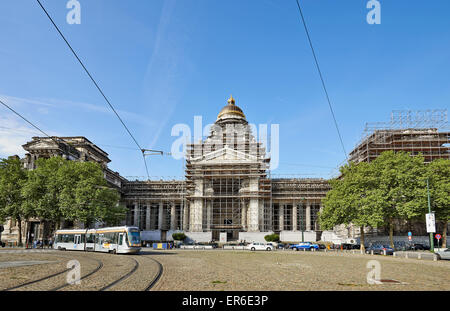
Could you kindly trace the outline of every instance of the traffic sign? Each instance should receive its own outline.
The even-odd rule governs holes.
[[[412,232],[408,232],[408,236],[412,236]]]
[[[434,233],[436,231],[435,228],[435,214],[433,213],[430,213],[426,214],[426,222],[427,232],[430,233]]]
[[[438,241],[439,240],[441,239],[441,235],[440,234],[436,234],[435,237]]]

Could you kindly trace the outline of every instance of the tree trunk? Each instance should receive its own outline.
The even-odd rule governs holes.
[[[361,234],[360,235],[360,249],[362,254],[366,253],[365,252],[365,245],[364,247],[365,241],[364,230],[364,226],[361,226],[360,229]]]
[[[445,248],[448,246],[446,246],[447,240],[447,234],[448,220],[444,220],[446,221],[443,221],[444,227],[443,226],[442,241],[442,246],[440,247]]]
[[[394,224],[392,219],[390,219],[389,222],[389,231],[390,247],[393,248],[394,248],[393,234],[394,232]]]
[[[18,246],[22,246],[22,227],[21,218],[19,217],[17,217],[16,220],[17,221],[19,234],[18,239]]]

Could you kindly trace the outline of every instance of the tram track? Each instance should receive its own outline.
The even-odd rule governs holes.
[[[150,291],[158,282],[161,278],[164,270],[163,265],[157,260],[153,258],[149,258],[145,257],[145,258],[150,260],[156,263],[158,267],[158,271],[154,278],[144,290],[145,291]]]
[[[105,291],[118,284],[128,278],[136,272],[139,267],[139,263],[135,258],[131,258],[134,260],[135,264],[131,270],[126,274],[119,278],[107,285],[101,288],[99,291]]]
[[[45,281],[63,274],[69,272],[75,268],[74,266],[72,267],[68,268],[51,274],[40,278],[35,280],[30,281],[10,287],[2,290],[3,291],[10,291],[18,289],[25,287]],[[104,264],[100,261],[96,259],[87,257],[88,256],[83,256],[83,257],[88,259],[97,261],[99,264],[95,270],[84,276],[81,279],[85,278],[90,275],[100,270],[103,265]],[[46,254],[49,255],[54,255],[58,257],[62,257],[71,260],[73,259],[73,256],[67,256],[60,254]],[[70,284],[64,284],[52,290],[56,290],[60,288],[62,288],[69,285]],[[78,254],[76,255],[80,255],[82,254]]]
[[[97,272],[101,269],[103,268],[103,262],[97,259],[93,258],[88,258],[98,262],[98,265],[94,270],[85,275],[80,278],[80,281],[92,275]],[[66,284],[63,284],[50,290],[51,291],[57,291],[70,285],[72,285],[68,283],[64,283]]]
[[[128,258],[132,260],[132,268],[126,273],[106,285],[91,286],[91,290],[96,291],[103,291],[114,290],[117,285],[122,284],[115,290],[129,290],[131,284],[138,285],[144,291],[150,291],[156,286],[161,279],[164,271],[163,265],[157,260],[148,256],[143,252],[134,257],[123,256],[123,259]],[[70,290],[71,284],[66,282],[55,287],[55,283],[63,281],[61,276],[71,271],[75,268],[74,266],[51,274],[40,277],[40,278],[6,288],[0,291],[26,290],[40,290],[51,291]],[[112,265],[109,265],[109,259],[114,258],[119,258],[115,255],[110,257],[105,257],[95,258],[89,253],[74,253],[75,257],[59,254],[52,254],[64,262],[72,259],[93,261],[97,263],[96,267],[91,267],[91,271],[86,274],[81,276],[80,281],[84,280],[94,275],[98,275],[93,279],[94,283],[102,279],[102,274],[98,274],[104,267],[109,266],[107,270],[111,270]],[[141,269],[145,277],[137,277]],[[55,281],[47,281],[56,277]],[[132,275],[136,275],[136,277],[129,279]],[[104,273],[109,275],[109,272],[105,270]],[[128,279],[130,281],[123,282]],[[53,288],[51,286],[53,282]],[[43,289],[38,289],[40,287]]]

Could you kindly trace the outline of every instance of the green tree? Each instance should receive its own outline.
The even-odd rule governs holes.
[[[442,244],[445,247],[447,240],[447,229],[450,216],[450,159],[439,159],[431,162],[427,167],[427,176],[429,179],[431,205],[433,212],[435,210],[436,220],[441,221],[443,225]]]
[[[24,199],[21,192],[22,187],[27,179],[27,175],[20,161],[20,159],[12,157],[8,159],[0,159],[0,220],[4,221],[8,218],[14,219],[17,222],[19,231],[19,243],[21,246],[22,240],[22,221],[27,220],[30,216],[29,210],[24,207]]]
[[[427,207],[426,182],[426,169],[423,156],[411,156],[410,153],[388,151],[383,153],[372,162],[370,164],[377,175],[376,190],[375,195],[371,201],[375,203],[376,208],[383,211],[384,223],[389,229],[390,246],[394,247],[393,239],[394,227],[394,221],[397,219],[418,219],[424,215]]]
[[[114,189],[108,187],[101,167],[98,163],[90,162],[78,162],[70,161],[58,171],[57,177],[59,184],[63,185],[60,195],[60,205],[64,218],[70,220],[83,222],[87,227],[98,221],[114,224],[123,219],[127,210],[118,204],[120,197],[119,193]]]
[[[341,177],[330,180],[331,188],[323,201],[324,207],[319,216],[320,225],[323,229],[330,230],[336,226],[343,224],[347,225],[352,224],[360,228],[361,235],[360,239],[361,251],[364,252],[364,245],[365,241],[364,228],[368,226],[375,227],[383,222],[383,213],[377,201],[379,197],[379,191],[377,188],[377,182],[376,173],[373,168],[369,163],[362,162],[358,164],[350,163],[340,168]]]
[[[173,233],[172,236],[173,239],[177,241],[183,241],[186,237],[187,236],[183,233]]]
[[[274,233],[274,234],[267,235],[263,238],[268,242],[279,242],[280,238],[279,239],[279,235]]]
[[[53,222],[58,227],[63,217],[60,207],[60,194],[63,188],[63,184],[60,184],[60,180],[57,179],[57,175],[61,167],[67,166],[68,161],[60,157],[53,157],[48,159],[39,158],[36,162],[37,166],[36,170],[28,171],[28,179],[23,188],[22,192],[25,199],[25,205],[30,214],[31,214],[35,217]],[[66,177],[70,180],[70,175]]]
[[[116,224],[125,217],[126,209],[118,204],[120,196],[117,190],[108,187],[101,167],[98,163],[88,162],[69,161],[58,157],[53,157],[49,159],[39,159],[35,170],[29,172],[29,179],[23,190],[23,194],[26,199],[26,204],[36,217],[54,222],[58,226],[62,219],[82,222],[88,227],[99,220],[109,224]]]

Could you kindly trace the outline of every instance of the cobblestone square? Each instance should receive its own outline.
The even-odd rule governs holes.
[[[0,251],[0,263],[5,267],[0,269],[0,290],[65,290],[88,291],[107,290],[136,291],[147,290],[166,291],[170,290],[181,291],[259,291],[323,291],[355,290],[370,291],[375,290],[404,291],[450,290],[450,262],[397,258],[390,256],[376,256],[338,252],[309,252],[279,251],[265,252],[210,250],[176,250],[158,251],[143,249],[139,255],[116,255],[99,253],[48,251],[36,252],[18,251],[14,252]],[[68,272],[67,263],[75,258],[81,265],[81,285],[68,285],[66,281]],[[367,276],[371,269],[366,267],[370,260],[377,260],[380,265],[381,279],[386,283],[370,285],[367,281]],[[8,262],[25,261],[39,262],[39,265],[15,266],[8,266]]]

